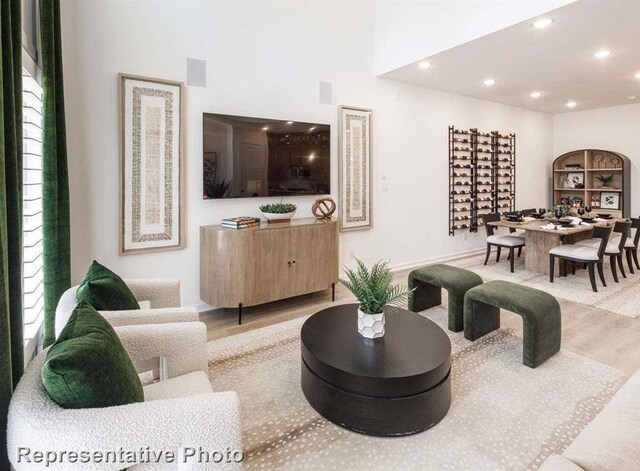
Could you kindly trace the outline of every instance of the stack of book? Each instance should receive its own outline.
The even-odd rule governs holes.
[[[222,227],[232,229],[241,229],[255,227],[260,226],[260,218],[248,217],[236,217],[232,218],[227,218],[222,220]]]

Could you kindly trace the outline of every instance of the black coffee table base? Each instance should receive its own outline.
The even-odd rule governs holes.
[[[432,388],[419,394],[403,397],[385,398],[366,396],[345,391],[329,384],[321,379],[308,368],[302,360],[301,377],[301,384],[304,395],[311,406],[324,417],[335,424],[350,430],[368,435],[388,437],[412,435],[427,430],[444,418],[449,409],[451,401],[451,388],[450,373],[439,383]]]

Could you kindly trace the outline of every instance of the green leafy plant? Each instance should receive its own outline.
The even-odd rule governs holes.
[[[339,282],[343,285],[356,297],[360,304],[360,310],[367,314],[377,314],[383,312],[384,306],[389,306],[397,308],[410,294],[414,290],[409,290],[406,286],[398,285],[392,285],[393,275],[387,261],[378,261],[369,270],[365,264],[360,260],[356,258],[357,268],[354,270],[347,268],[343,269],[347,278],[340,278]]]
[[[295,204],[289,203],[285,203],[279,202],[281,203],[267,204],[259,206],[259,208],[263,213],[280,214],[288,213],[296,211],[297,207]]]
[[[562,204],[560,205],[555,205],[551,210],[547,212],[546,216],[550,218],[556,218],[555,214],[558,210],[562,212],[562,216],[560,217],[565,217],[570,215],[572,212],[571,206],[566,204]]]
[[[603,187],[607,187],[613,183],[614,178],[614,174],[609,174],[611,175],[596,175],[595,178],[596,179],[600,182]]]
[[[204,186],[204,192],[206,197],[211,199],[216,198],[220,198],[224,197],[228,190],[232,182],[231,180],[227,181],[226,179],[221,180],[223,181],[215,182],[205,181]]]

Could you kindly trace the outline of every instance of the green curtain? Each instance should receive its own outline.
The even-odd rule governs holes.
[[[44,345],[49,346],[55,339],[55,310],[60,297],[70,286],[70,220],[67,159],[63,80],[60,8],[60,0],[40,0],[41,61],[43,80],[43,228],[45,331]]]
[[[24,361],[22,310],[22,58],[22,47],[21,4],[20,0],[0,0],[0,195],[0,469],[9,469],[6,447],[6,422],[8,405],[13,391],[23,371]]]

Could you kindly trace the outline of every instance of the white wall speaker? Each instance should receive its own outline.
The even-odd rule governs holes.
[[[332,95],[333,97],[332,90],[332,83],[320,81],[319,84],[319,100],[321,104],[332,104],[333,102]]]
[[[198,59],[191,58],[187,58],[187,85],[191,86],[206,87],[206,61]]]

